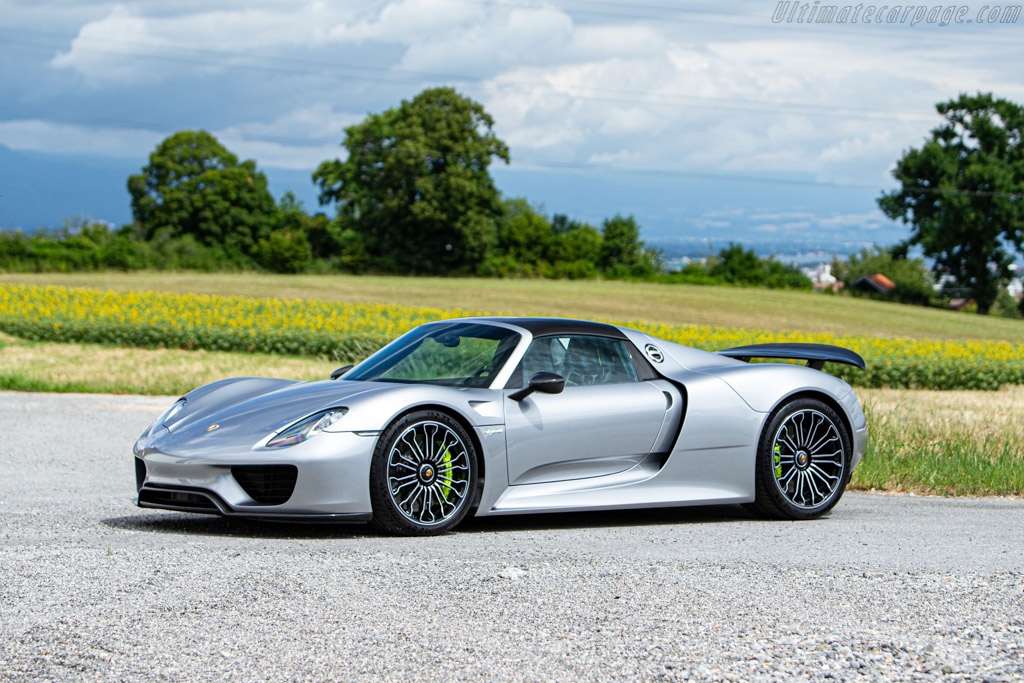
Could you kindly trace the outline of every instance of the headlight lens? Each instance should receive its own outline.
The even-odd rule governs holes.
[[[318,413],[292,425],[279,433],[267,443],[267,447],[271,448],[291,446],[309,439],[328,428],[339,420],[348,412],[348,408],[338,408],[326,412]]]
[[[161,414],[147,430],[143,436],[150,436],[158,428],[167,422],[183,408],[186,402],[186,398],[181,398]]]

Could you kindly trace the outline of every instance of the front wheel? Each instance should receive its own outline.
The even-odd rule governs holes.
[[[843,420],[833,409],[821,401],[811,398],[800,398],[785,404],[774,412],[768,421],[759,443],[756,466],[756,500],[750,507],[753,511],[769,518],[799,520],[816,518],[828,512],[840,499],[850,478],[851,440]]]
[[[446,413],[427,410],[412,413],[397,420],[382,433],[374,453],[370,476],[370,489],[374,526],[386,532],[403,535],[435,535],[444,533],[455,527],[467,514],[478,483],[477,456],[472,440],[461,424]]]

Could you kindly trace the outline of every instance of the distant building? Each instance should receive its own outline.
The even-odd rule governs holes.
[[[1024,294],[1024,277],[1021,277],[1022,268],[1016,264],[1013,264],[1008,267],[1014,275],[1007,284],[1007,290],[1010,295],[1016,299],[1020,299]]]
[[[895,283],[882,274],[874,274],[862,276],[853,282],[851,286],[864,292],[873,293],[887,294],[896,288]]]
[[[954,298],[949,301],[949,308],[956,311],[960,311],[969,305],[976,303],[976,300],[972,298],[958,297],[960,298]]]
[[[844,286],[844,283],[838,281],[831,271],[832,266],[828,263],[823,263],[813,267],[806,267],[801,269],[804,275],[810,279],[815,290],[824,290],[829,289],[836,291]]]

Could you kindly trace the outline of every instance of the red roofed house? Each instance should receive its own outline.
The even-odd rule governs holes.
[[[851,286],[865,292],[872,293],[888,294],[896,287],[895,283],[882,274],[874,274],[862,276],[853,282]]]

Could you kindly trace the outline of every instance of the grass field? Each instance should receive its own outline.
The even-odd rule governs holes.
[[[145,273],[0,274],[0,283],[48,284],[120,290],[146,290],[244,296],[320,299],[359,303],[383,303],[516,314],[563,316],[626,321],[638,320],[671,325],[708,325],[799,332],[958,340],[967,339],[1024,342],[1024,321],[972,315],[936,309],[811,293],[723,287],[618,282],[426,278],[245,274]]]
[[[973,391],[940,392],[881,389],[857,389],[869,421],[870,441],[868,452],[852,483],[852,488],[903,491],[949,495],[1024,495],[1024,386],[1013,386],[995,392]],[[326,378],[335,365],[329,361],[260,354],[201,351],[126,349],[87,344],[28,342],[0,334],[0,390],[125,393],[178,396],[199,385],[227,377],[264,376],[310,380]]]
[[[309,380],[326,378],[337,365],[326,360],[264,354],[125,348],[86,344],[36,343],[0,334],[0,390],[90,393],[124,393],[158,395],[180,395],[200,385],[228,377],[251,376],[279,377]]]
[[[342,362],[357,362],[399,335],[426,322],[484,312],[310,299],[257,298],[186,293],[123,291],[0,283],[0,331],[28,340],[63,343],[95,343],[126,347],[253,352],[329,358]],[[861,353],[867,364],[866,372],[835,365],[828,370],[857,386],[951,390],[958,389],[996,389],[1003,384],[1024,384],[1024,345],[1000,341],[929,340],[867,336],[837,336],[825,333],[785,332],[709,326],[672,326],[636,321],[627,324],[661,339],[709,350],[759,343],[792,342],[834,344]]]
[[[1024,494],[1024,394],[1024,386],[1012,386],[993,392],[967,391],[946,392],[881,389],[858,389],[857,394],[863,402],[869,429],[869,446],[863,464],[855,471],[853,488],[904,491],[958,495]]]

